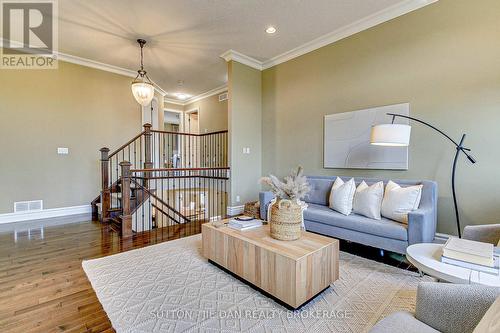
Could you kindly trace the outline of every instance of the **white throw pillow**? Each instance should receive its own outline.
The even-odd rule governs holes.
[[[329,207],[334,210],[344,215],[349,215],[352,211],[353,203],[353,199],[356,188],[354,180],[352,177],[349,181],[345,182],[339,177],[337,177],[332,187],[330,194],[329,203]]]
[[[376,183],[370,186],[368,186],[364,180],[358,186],[355,192],[353,206],[353,212],[373,219],[380,220],[381,218],[381,207],[384,194],[384,186],[382,181]]]
[[[387,218],[404,223],[408,224],[408,213],[414,210],[418,209],[420,202],[422,189],[423,185],[419,185],[404,187],[404,188],[392,181],[389,181],[386,186],[381,209],[381,215]]]

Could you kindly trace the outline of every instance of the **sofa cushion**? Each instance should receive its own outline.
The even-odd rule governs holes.
[[[406,241],[408,240],[407,229],[406,225],[390,220],[383,218],[380,220],[376,220],[355,214],[351,214],[347,216],[341,214],[330,209],[326,206],[315,204],[309,204],[309,206],[304,212],[304,219],[338,227],[383,237]]]
[[[353,204],[353,212],[360,215],[377,220],[381,220],[381,205],[384,193],[384,186],[382,181],[376,183],[370,186],[367,185],[365,181],[361,181],[363,182],[356,188]]]
[[[330,208],[344,215],[348,215],[352,212],[353,204],[353,199],[356,188],[353,177],[348,182],[344,182],[341,178],[337,178],[332,186],[330,194],[329,204],[329,208]]]
[[[324,205],[329,205],[329,198],[331,189],[336,177],[322,178],[308,177],[307,180],[311,188],[311,190],[305,199],[306,202],[309,203]]]
[[[381,208],[381,215],[387,218],[404,223],[408,223],[408,212],[418,209],[420,202],[423,185],[418,185],[403,187],[392,181],[389,181],[386,186]]]

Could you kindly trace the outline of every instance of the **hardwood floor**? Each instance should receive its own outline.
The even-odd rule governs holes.
[[[124,239],[104,225],[97,222],[81,222],[55,226],[0,233],[0,332],[44,332],[114,332],[109,321],[90,284],[81,266],[82,260],[101,257],[170,240],[200,232],[200,223],[184,227],[177,226],[159,229]]]
[[[167,241],[201,232],[200,223],[186,227],[176,227],[164,228],[134,236],[128,239],[123,239],[108,227],[97,222],[79,222],[75,223],[38,228],[25,224],[20,224],[21,231],[0,232],[0,333],[13,332],[41,332],[45,333],[56,332],[113,332],[111,325],[88,280],[81,266],[82,260],[96,258]],[[415,269],[406,263],[404,257],[389,253],[381,256],[377,249],[343,241],[339,244],[341,250],[406,269]]]

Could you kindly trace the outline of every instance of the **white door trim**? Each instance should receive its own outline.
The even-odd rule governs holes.
[[[152,100],[156,102],[156,109],[155,111],[153,108],[153,113],[151,116],[150,123],[153,127],[150,129],[156,130],[160,129],[159,119],[159,115],[158,115],[160,107],[158,100],[156,96],[152,98],[154,99]],[[143,130],[143,126],[148,118],[145,117],[146,113],[151,113],[151,103],[146,106],[141,107],[142,119],[141,131]]]
[[[180,122],[179,127],[179,132],[184,132],[184,111],[173,109],[165,108],[163,109],[164,113],[166,111],[176,113],[180,114],[179,115]],[[163,130],[163,129],[164,128],[160,129]]]
[[[189,117],[189,114],[192,113],[197,113],[198,115],[198,121],[197,126],[198,126],[197,130],[197,134],[200,134],[200,128],[199,124],[200,116],[200,109],[201,108],[197,107],[186,111],[184,111],[185,117]],[[185,120],[186,123],[188,123],[188,120]]]

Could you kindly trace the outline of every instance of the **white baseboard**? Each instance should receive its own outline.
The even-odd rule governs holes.
[[[227,215],[230,216],[234,216],[242,214],[244,211],[244,205],[239,205],[241,206],[228,206],[227,209]]]
[[[26,212],[20,212],[12,213],[0,214],[0,224],[41,219],[58,217],[82,214],[91,214],[91,205],[82,205],[80,206],[76,206],[46,209],[38,211]]]

